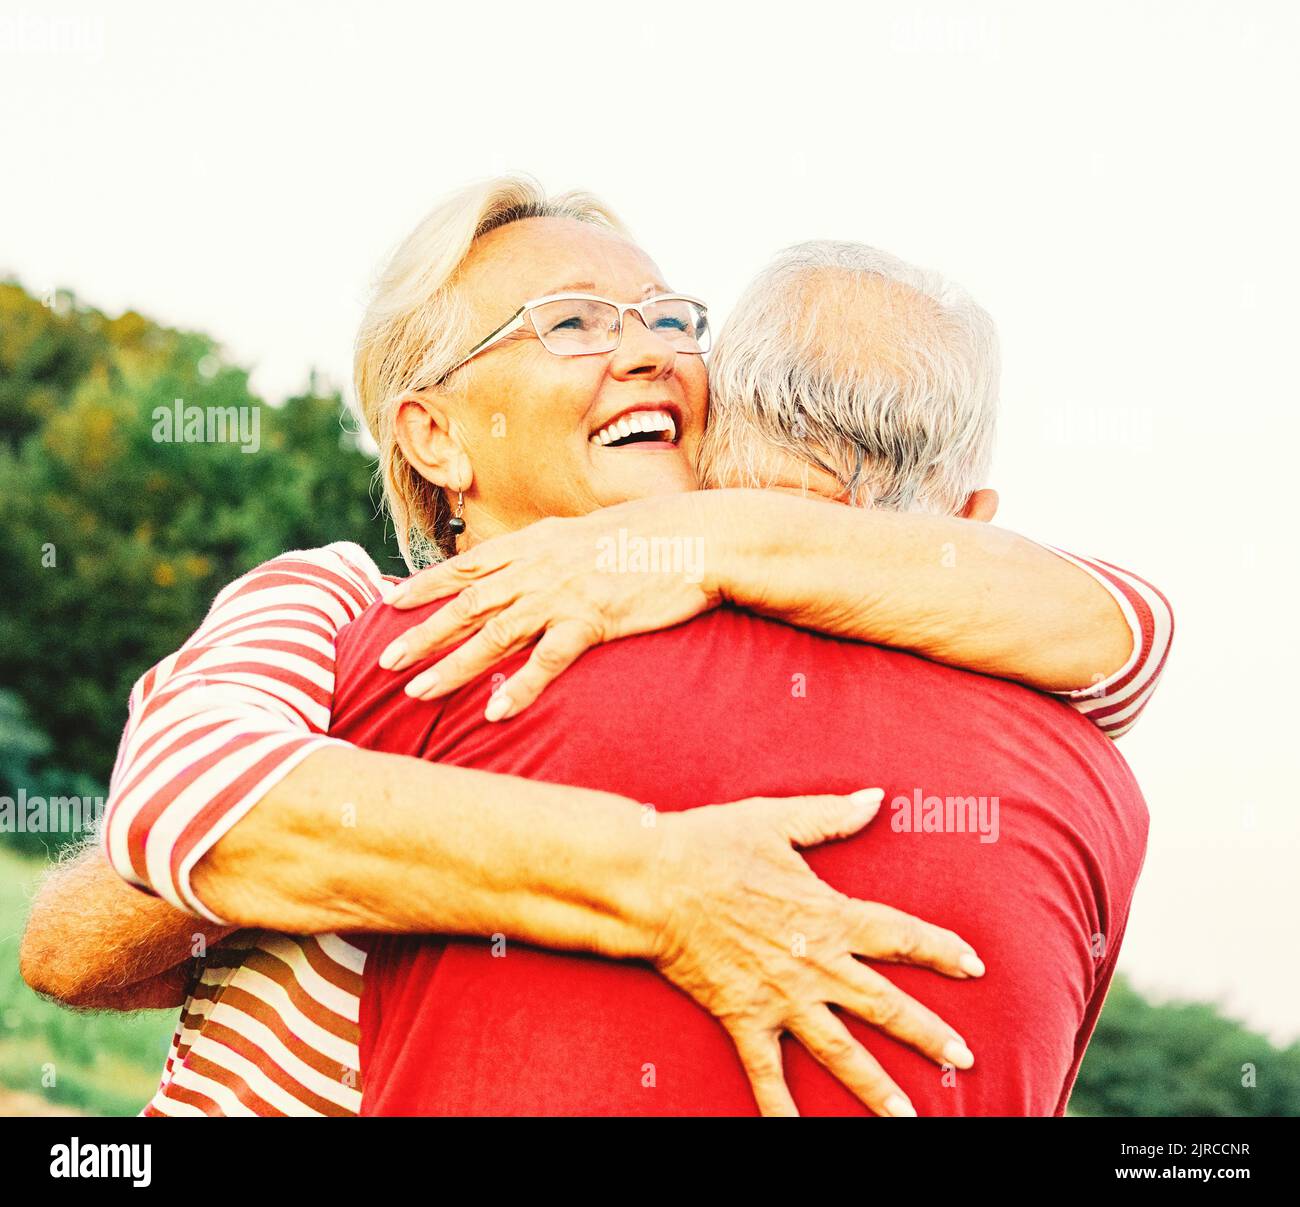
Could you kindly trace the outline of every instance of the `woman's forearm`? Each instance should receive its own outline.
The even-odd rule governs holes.
[[[343,930],[502,934],[547,946],[619,956],[650,956],[655,938],[654,907],[645,890],[656,849],[655,817],[625,798],[433,764],[345,746],[319,750],[287,774],[197,865],[192,884],[211,912],[240,924],[303,934]],[[234,928],[200,919],[122,881],[97,847],[52,870],[37,893],[20,951],[21,972],[32,988],[69,1006],[132,1010],[182,1002],[186,963]]]
[[[239,924],[299,933],[362,931],[489,935],[499,933],[543,946],[623,957],[650,957],[657,938],[662,909],[651,888],[658,845],[656,819],[631,800],[613,795],[425,762],[418,759],[340,746],[318,750],[287,774],[255,807],[212,846],[195,867],[192,882],[198,897],[215,915]]]
[[[247,924],[292,931],[334,929],[502,936],[549,948],[652,961],[660,973],[715,1016],[732,1036],[763,1113],[795,1113],[778,1057],[781,1034],[791,1030],[842,1083],[879,1114],[915,1114],[902,1090],[853,1039],[840,1036],[832,1004],[882,1027],[937,1061],[968,1069],[974,1058],[952,1027],[852,957],[912,962],[958,977],[982,975],[983,965],[961,937],[885,907],[843,896],[819,880],[793,848],[851,835],[879,809],[882,792],[742,801],[660,815],[624,797],[334,746],[308,756],[203,856],[191,882],[206,907]],[[791,934],[807,938],[792,955]]]
[[[1044,690],[1074,690],[1100,682],[1122,667],[1132,652],[1132,631],[1111,595],[1087,573],[1040,545],[991,524],[951,517],[871,511],[769,491],[708,491],[717,507],[711,529],[716,557],[710,568],[721,594],[736,604],[819,631],[910,650],[936,660],[1016,680]]]

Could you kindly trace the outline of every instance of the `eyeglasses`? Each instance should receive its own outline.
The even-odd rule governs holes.
[[[548,352],[562,357],[609,353],[620,345],[625,313],[636,312],[648,330],[660,336],[677,351],[700,356],[709,350],[709,332],[706,304],[686,295],[662,294],[637,303],[621,304],[593,295],[574,293],[551,295],[525,302],[509,320],[478,344],[439,379],[443,381],[462,366],[495,345],[524,330],[527,323]]]

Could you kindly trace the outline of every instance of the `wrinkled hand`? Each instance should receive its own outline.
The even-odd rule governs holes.
[[[656,820],[665,828],[662,880],[668,894],[667,916],[655,962],[659,971],[717,1017],[733,1039],[763,1115],[798,1114],[783,1076],[780,1037],[787,1030],[826,1068],[877,1115],[910,1116],[916,1113],[906,1095],[829,1007],[835,1004],[940,1062],[967,1069],[974,1061],[964,1041],[949,1025],[853,956],[918,965],[958,978],[983,975],[983,966],[971,947],[957,935],[889,907],[848,897],[821,881],[794,849],[853,834],[876,814],[882,793],[871,790],[848,796],[763,798],[666,814]]]
[[[720,596],[705,580],[705,510],[696,494],[643,499],[574,518],[548,518],[519,531],[494,538],[419,572],[384,597],[392,607],[409,608],[454,595],[453,601],[412,628],[383,652],[379,665],[398,672],[468,637],[462,646],[410,680],[406,694],[425,700],[450,693],[541,636],[527,662],[492,694],[485,716],[492,721],[516,715],[533,702],[548,684],[595,644],[676,625],[720,603]]]

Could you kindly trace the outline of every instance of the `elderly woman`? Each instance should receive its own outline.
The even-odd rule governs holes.
[[[163,899],[145,899],[88,859],[46,885],[24,944],[24,973],[38,989],[84,1006],[186,1003],[152,1114],[350,1114],[360,1102],[356,1025],[366,953],[337,932],[504,935],[542,946],[648,961],[728,1026],[764,1112],[793,1110],[772,1048],[790,1027],[866,1105],[881,1114],[912,1114],[906,1095],[855,1043],[836,1043],[831,1004],[878,1024],[936,1059],[966,1067],[973,1059],[957,1032],[852,957],[907,960],[955,977],[981,975],[980,959],[956,934],[829,889],[792,850],[856,831],[874,815],[880,793],[739,802],[646,821],[645,808],[629,799],[363,750],[328,738],[335,635],[392,585],[355,546],[337,546],[277,558],[224,590],[192,640],[140,679],[114,775],[104,845],[118,874]],[[468,189],[432,212],[399,249],[380,281],[357,344],[357,394],[376,443],[400,545],[412,569],[457,549],[484,551],[485,564],[458,563],[465,576],[494,565],[488,552],[540,519],[581,516],[612,504],[654,506],[647,497],[692,491],[706,411],[704,304],[675,292],[601,204],[581,195],[547,199],[528,182],[510,179]],[[899,643],[938,659],[1106,703],[1106,690],[1128,685],[1152,654],[1104,574],[1004,532],[975,539],[961,520],[852,511],[793,496],[721,491],[696,513],[708,557],[705,579],[624,609],[626,632],[661,626],[727,598],[858,640]],[[432,693],[545,627],[527,677],[489,706],[497,717],[519,708],[587,644],[619,633],[618,625],[492,623],[512,599],[479,591],[448,612],[469,632],[489,621]],[[384,662],[407,667],[447,638],[417,631]],[[809,939],[797,957],[764,937],[799,931]],[[945,549],[941,599],[923,572]],[[65,917],[95,917],[95,933],[69,934]]]

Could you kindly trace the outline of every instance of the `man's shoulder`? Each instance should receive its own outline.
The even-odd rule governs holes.
[[[353,660],[373,649],[377,658],[379,652],[395,639],[451,602],[451,598],[440,600],[414,608],[398,609],[385,604],[381,598],[375,598],[352,620],[339,629],[337,648],[340,662],[346,657]]]
[[[1032,763],[1060,774],[1084,768],[1124,791],[1135,790],[1131,772],[1112,742],[1086,717],[1059,699],[1020,683],[937,662],[907,651],[819,633],[725,605],[670,629],[618,641],[590,652],[561,677],[587,680],[587,693],[603,699],[601,686],[637,683],[656,696],[671,694],[691,702],[698,716],[741,706],[752,723],[760,712],[789,718],[794,707],[817,714],[819,724],[857,731],[866,716],[879,728],[885,717],[892,731],[920,731],[931,741],[938,734],[972,760],[991,765]]]
[[[444,600],[409,610],[398,610],[377,599],[339,630],[336,646],[335,687],[330,733],[373,749],[396,749],[417,719],[422,726],[428,718],[440,715],[446,701],[420,702],[405,695],[404,687],[414,677],[429,665],[426,659],[400,671],[389,671],[379,666],[379,657],[390,643],[450,601]],[[415,746],[400,753],[418,753]]]

